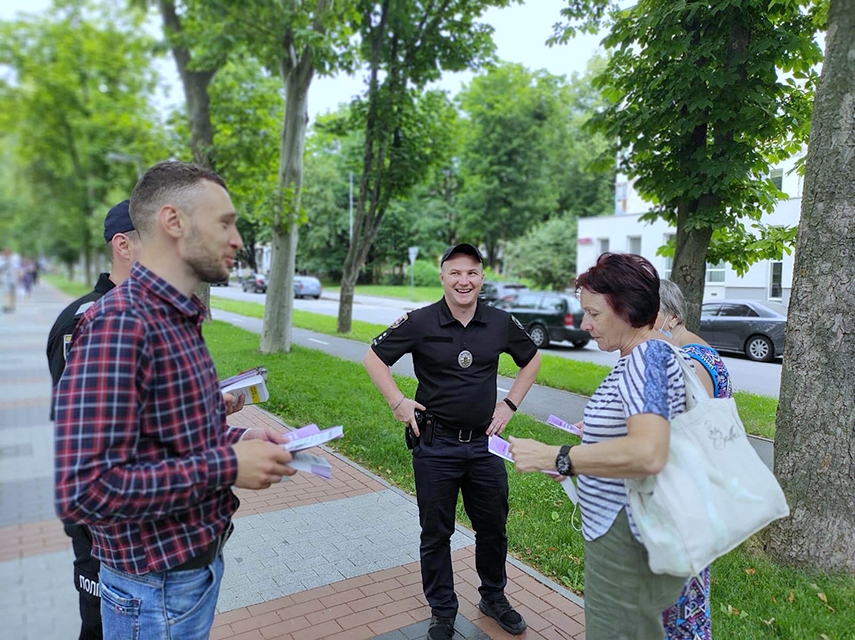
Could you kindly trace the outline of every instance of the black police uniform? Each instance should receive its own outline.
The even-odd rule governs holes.
[[[389,367],[407,352],[411,353],[418,382],[415,400],[424,406],[434,425],[432,439],[423,424],[419,430],[423,433],[413,447],[413,464],[421,526],[421,567],[424,591],[434,616],[450,619],[457,615],[458,601],[454,592],[450,540],[454,530],[457,495],[462,492],[464,505],[476,535],[476,568],[481,580],[479,591],[485,601],[495,601],[503,596],[506,583],[508,492],[507,473],[502,459],[488,452],[486,430],[491,422],[497,399],[497,378],[499,355],[504,352],[511,355],[518,366],[523,367],[535,356],[537,349],[518,321],[506,312],[478,302],[473,319],[465,327],[455,319],[444,298],[438,302],[412,312],[395,323],[372,342],[373,352]]]
[[[86,527],[81,525],[65,524],[64,529],[67,535],[71,537],[75,556],[74,584],[79,593],[79,607],[82,624],[79,639],[84,640],[101,640],[102,634],[99,588],[99,561],[91,556],[92,540]],[[108,274],[101,273],[93,291],[76,300],[62,311],[50,331],[47,346],[47,356],[54,390],[56,389],[65,367],[66,359],[74,331],[87,309],[105,294],[115,287]],[[50,419],[54,420],[54,404],[52,400]]]

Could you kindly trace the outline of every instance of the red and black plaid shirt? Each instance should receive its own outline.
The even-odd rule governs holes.
[[[136,263],[128,279],[89,308],[74,334],[71,352],[56,395],[56,508],[62,521],[89,525],[93,536],[93,554],[106,565],[133,574],[167,570],[197,555],[224,531],[240,502],[230,489],[237,476],[237,458],[231,446],[245,430],[228,428],[216,371],[200,331],[205,309],[198,299],[190,299],[148,269]]]

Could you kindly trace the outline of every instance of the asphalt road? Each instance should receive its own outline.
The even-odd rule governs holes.
[[[753,362],[742,356],[723,355],[724,360],[730,372],[734,389],[771,397],[779,398],[781,367],[781,359],[769,363]],[[430,303],[416,303],[404,300],[360,295],[355,297],[353,308],[353,319],[378,324],[389,325],[406,312]],[[551,355],[613,367],[619,357],[616,352],[611,353],[599,350],[595,343],[591,342],[584,349],[576,349],[568,344],[554,344],[543,352]],[[295,308],[325,315],[338,316],[338,294],[325,292],[319,300],[307,299],[295,300]],[[227,287],[211,287],[212,296],[264,304],[266,296],[262,294],[245,293],[234,283]]]

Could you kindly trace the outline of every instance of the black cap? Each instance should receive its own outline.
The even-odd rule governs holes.
[[[463,254],[471,256],[475,258],[483,265],[483,259],[478,249],[473,245],[466,243],[463,243],[450,247],[443,255],[440,262],[441,267],[452,255],[459,254]]]
[[[109,243],[117,233],[126,233],[135,230],[129,214],[129,200],[125,200],[110,209],[105,219],[104,226],[104,235],[105,241]]]

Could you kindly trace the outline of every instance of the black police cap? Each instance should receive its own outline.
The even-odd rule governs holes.
[[[483,259],[478,249],[473,245],[466,243],[462,243],[451,247],[444,253],[439,264],[441,265],[451,257],[456,254],[462,254],[474,257],[479,263],[483,264]]]
[[[105,219],[104,226],[104,235],[105,241],[109,243],[117,233],[127,233],[135,229],[130,217],[129,210],[129,200],[125,200],[110,209]]]

